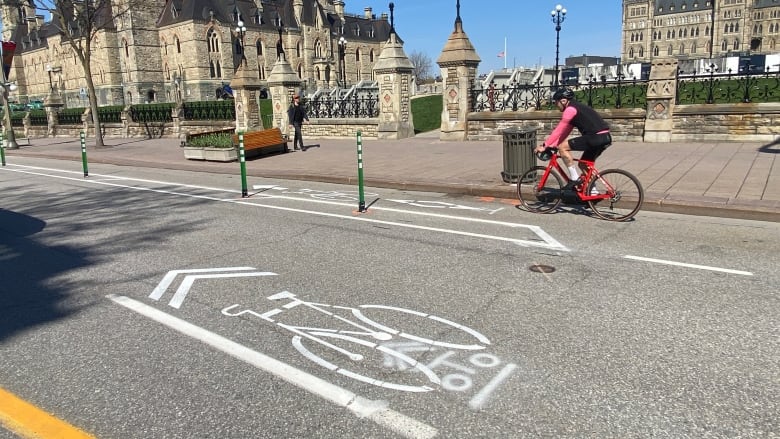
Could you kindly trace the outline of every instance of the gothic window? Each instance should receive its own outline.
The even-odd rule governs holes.
[[[634,48],[630,49],[629,54],[629,58],[634,58],[634,53],[633,49]]]
[[[669,45],[667,50],[667,54],[670,56],[673,55],[673,49],[671,45]]]
[[[177,36],[175,37],[174,37],[176,48],[177,53],[181,53],[181,46],[179,38]]]
[[[321,58],[323,57],[322,50],[322,45],[319,39],[315,43],[314,50],[314,54],[315,58]]]
[[[676,31],[674,30],[672,30],[671,33],[671,39],[674,39],[676,35]]]
[[[263,24],[263,21],[262,16],[259,9],[258,8],[255,12],[255,13],[253,16],[253,23],[258,25]]]
[[[691,45],[690,51],[693,55],[694,54],[697,52],[697,46],[696,42],[693,42]]]
[[[685,53],[685,49],[684,44],[680,44],[679,50],[679,54],[681,54],[681,55]]]
[[[639,50],[639,56],[640,58],[644,56],[644,52],[643,47],[640,47]]]
[[[298,64],[297,71],[299,78],[303,78],[302,64]]]
[[[162,45],[164,55],[168,55],[168,50],[167,43],[163,38],[161,41],[161,47]]]
[[[360,49],[356,49],[355,54],[355,59],[356,63],[360,62]]]
[[[243,21],[243,17],[239,10],[238,11],[237,7],[234,7],[232,14],[233,16],[233,22],[236,23],[239,21]]]
[[[356,24],[353,31],[354,35],[359,36],[360,36],[360,27],[357,25]]]
[[[259,78],[259,79],[264,80],[265,78],[265,67],[264,65],[260,65],[258,70]]]
[[[374,55],[375,57],[374,51],[372,48],[369,53],[369,60],[372,64],[374,61]]]
[[[263,55],[263,47],[262,42],[259,38],[256,43],[256,49],[258,57]]]
[[[734,30],[735,32],[739,32],[739,23],[736,23],[734,26]],[[760,30],[762,27],[762,25],[760,25],[759,28]]]
[[[734,51],[739,49],[739,39],[735,39],[733,46]]]
[[[722,45],[721,47],[722,51],[726,51],[727,49],[727,44],[726,40],[723,40]]]
[[[315,74],[316,78],[318,81],[321,80],[321,72],[319,66],[315,67]]]
[[[709,36],[710,34],[710,30],[709,26],[706,26],[705,29],[705,36]]]
[[[208,51],[210,53],[219,53],[219,39],[218,35],[212,27],[207,33]]]
[[[296,56],[300,58],[301,56],[301,44],[299,41],[296,45]]]
[[[369,35],[367,35],[371,38],[374,38],[375,36],[375,30],[373,26],[369,28]]]
[[[209,62],[209,76],[210,78],[214,78],[216,77],[216,73],[215,64],[213,60]]]
[[[283,26],[281,16],[277,13],[274,18],[274,26],[278,28]]]
[[[639,41],[643,41],[643,32],[640,32],[639,35]]]

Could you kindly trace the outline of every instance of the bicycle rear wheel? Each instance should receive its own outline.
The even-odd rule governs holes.
[[[546,167],[538,166],[529,170],[519,177],[517,184],[517,194],[522,206],[531,212],[540,213],[546,213],[552,211],[561,203],[562,197],[562,190],[563,184],[560,176],[555,172],[551,170],[540,188],[540,183],[544,177],[546,171]]]
[[[600,218],[611,221],[625,221],[631,219],[641,208],[644,196],[643,189],[638,179],[629,172],[617,169],[611,169],[601,172],[599,176],[590,183],[587,194],[608,194],[609,198],[589,201],[590,208]]]

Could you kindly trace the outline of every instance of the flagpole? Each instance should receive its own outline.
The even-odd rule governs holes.
[[[507,39],[505,36],[504,53],[504,70],[508,69],[507,68],[507,61],[506,63],[507,57]]]

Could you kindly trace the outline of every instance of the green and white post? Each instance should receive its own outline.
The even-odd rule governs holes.
[[[244,132],[239,132],[238,136],[239,142],[239,159],[241,172],[242,192],[242,198],[248,197],[247,177],[246,172],[245,155],[244,136]]]
[[[6,166],[5,149],[5,147],[4,130],[0,130],[0,159],[2,163],[2,166]]]
[[[80,133],[81,153],[82,157],[83,171],[84,177],[88,177],[88,173],[87,156],[85,138],[85,132],[82,130]]]
[[[362,142],[362,134],[360,130],[357,131],[357,150],[358,172],[359,198],[359,202],[358,211],[362,213],[367,211],[366,210],[364,189],[363,172],[363,165]]]

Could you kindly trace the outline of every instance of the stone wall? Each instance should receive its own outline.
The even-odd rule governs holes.
[[[676,142],[685,141],[768,142],[775,141],[780,135],[780,103],[725,104],[676,105],[672,117],[671,141]],[[476,112],[468,114],[468,140],[502,140],[502,130],[511,127],[530,127],[537,128],[539,137],[548,135],[559,121],[561,115],[557,110],[549,111],[503,112]],[[645,140],[645,127],[646,111],[642,109],[613,109],[598,111],[610,125],[614,141],[641,142]]]
[[[554,110],[552,111],[503,112],[481,112],[469,113],[467,117],[468,125],[467,140],[502,140],[502,130],[510,127],[527,128],[536,128],[539,141],[551,132],[560,119],[560,111]],[[639,109],[615,109],[599,111],[610,125],[614,141],[620,141],[641,142],[644,134],[645,110]]]
[[[304,124],[302,127],[302,132],[305,139],[316,138],[354,138],[359,129],[363,138],[377,138],[379,121],[375,118],[367,119],[362,119],[312,119],[310,124]]]

